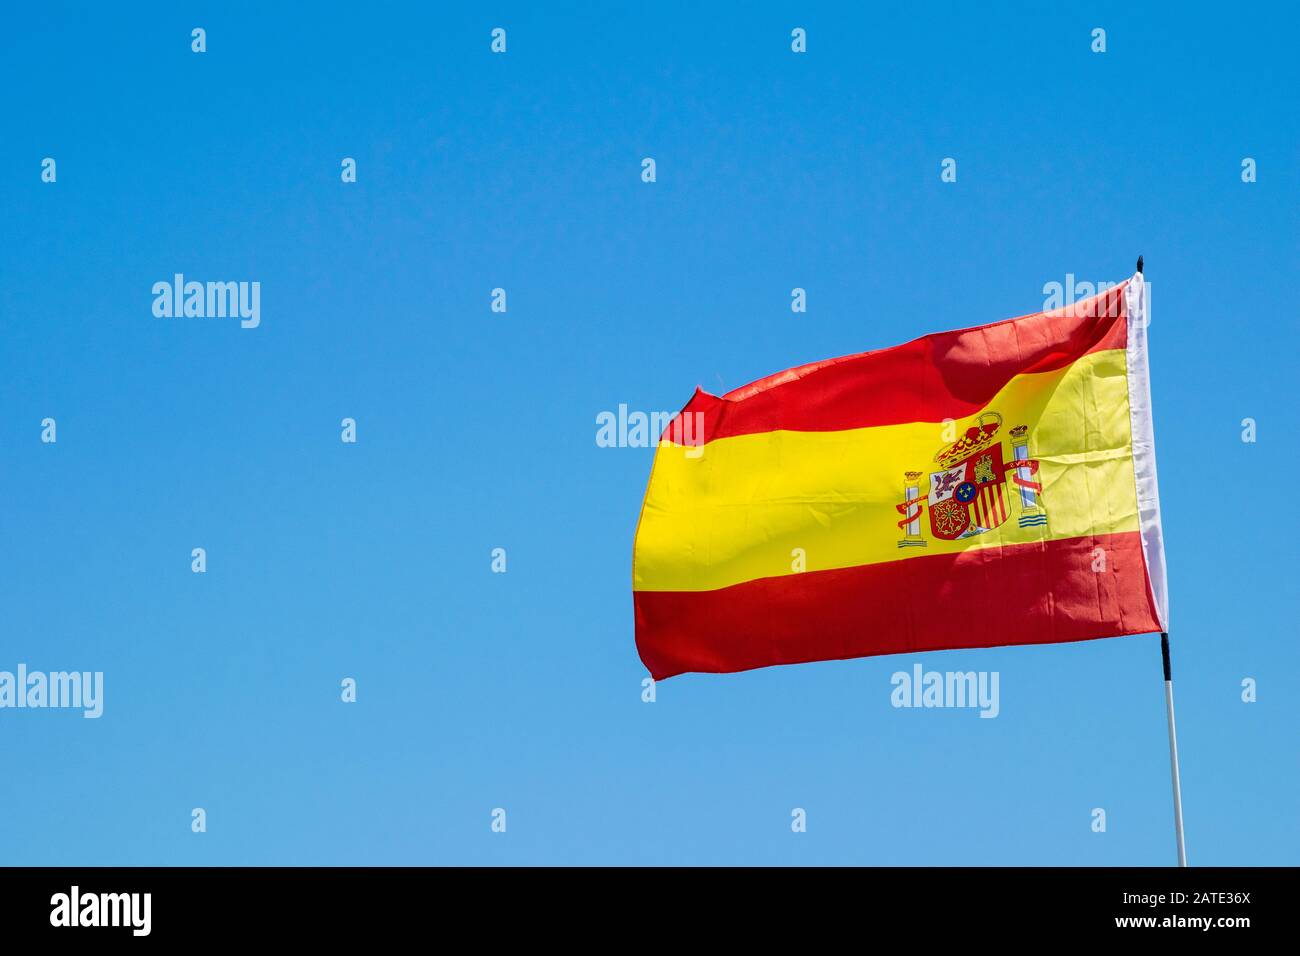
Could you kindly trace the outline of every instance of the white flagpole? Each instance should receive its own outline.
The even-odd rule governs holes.
[[[1168,632],[1161,631],[1161,644],[1169,741],[1173,803],[1178,863],[1179,867],[1187,867],[1182,814],[1181,789],[1176,734]],[[1142,312],[1142,335],[1149,320],[1144,299],[1140,292],[1138,302]],[[1139,254],[1136,265],[1136,273],[1141,276],[1144,270],[1143,257]],[[1161,611],[1162,624],[1167,627],[1167,609]],[[1151,480],[1154,486],[1154,459],[1151,463]],[[1145,357],[1145,340],[1142,339],[1142,352]],[[1138,288],[1144,291],[1144,284],[1140,279]],[[1163,583],[1163,556],[1160,572]],[[1157,539],[1161,555],[1164,549]],[[1147,393],[1147,406],[1151,402]]]
[[[1182,814],[1180,776],[1177,746],[1168,633],[1162,632],[1161,641],[1170,754],[1175,827],[1179,867],[1187,867]]]

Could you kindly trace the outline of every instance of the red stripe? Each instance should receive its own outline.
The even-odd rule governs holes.
[[[1071,307],[964,330],[931,334],[900,346],[818,362],[772,375],[719,397],[699,389],[661,437],[684,445],[681,414],[702,413],[703,441],[774,430],[827,431],[920,421],[937,422],[969,416],[982,409],[1014,375],[1062,369],[1090,352],[1126,347],[1124,283]]]
[[[656,680],[687,672],[733,672],[771,665],[947,649],[1064,642],[1159,631],[1138,532],[969,550],[954,555],[926,555],[846,569],[797,573],[704,592],[634,591],[637,645],[643,662]],[[1095,548],[1106,550],[1105,571],[1093,571]]]

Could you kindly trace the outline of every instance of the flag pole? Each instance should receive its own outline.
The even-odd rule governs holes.
[[[1161,647],[1170,754],[1173,803],[1178,863],[1179,867],[1187,867],[1182,815],[1181,790],[1174,709],[1169,642],[1168,632],[1161,631]],[[1137,273],[1142,274],[1144,270],[1143,256],[1139,255],[1136,265]]]
[[[1187,867],[1184,839],[1179,766],[1176,735],[1168,632],[1161,632],[1161,643],[1168,728],[1177,851],[1179,867]]]

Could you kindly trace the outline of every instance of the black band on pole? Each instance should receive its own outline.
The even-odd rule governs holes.
[[[1142,255],[1139,255],[1136,266],[1136,272],[1140,274],[1143,273],[1143,259]]]
[[[1161,646],[1163,665],[1164,679],[1167,683],[1171,681],[1171,669],[1169,643],[1167,632],[1161,632]]]

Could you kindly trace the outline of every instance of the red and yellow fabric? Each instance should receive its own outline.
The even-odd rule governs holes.
[[[939,649],[1071,641],[1167,629],[1167,604],[1147,372],[1145,292],[1140,275],[1072,307],[919,339],[893,348],[820,362],[779,373],[719,397],[698,391],[665,431],[657,450],[634,544],[633,575],[637,646],[656,680],[689,671],[726,672],[779,664]]]

